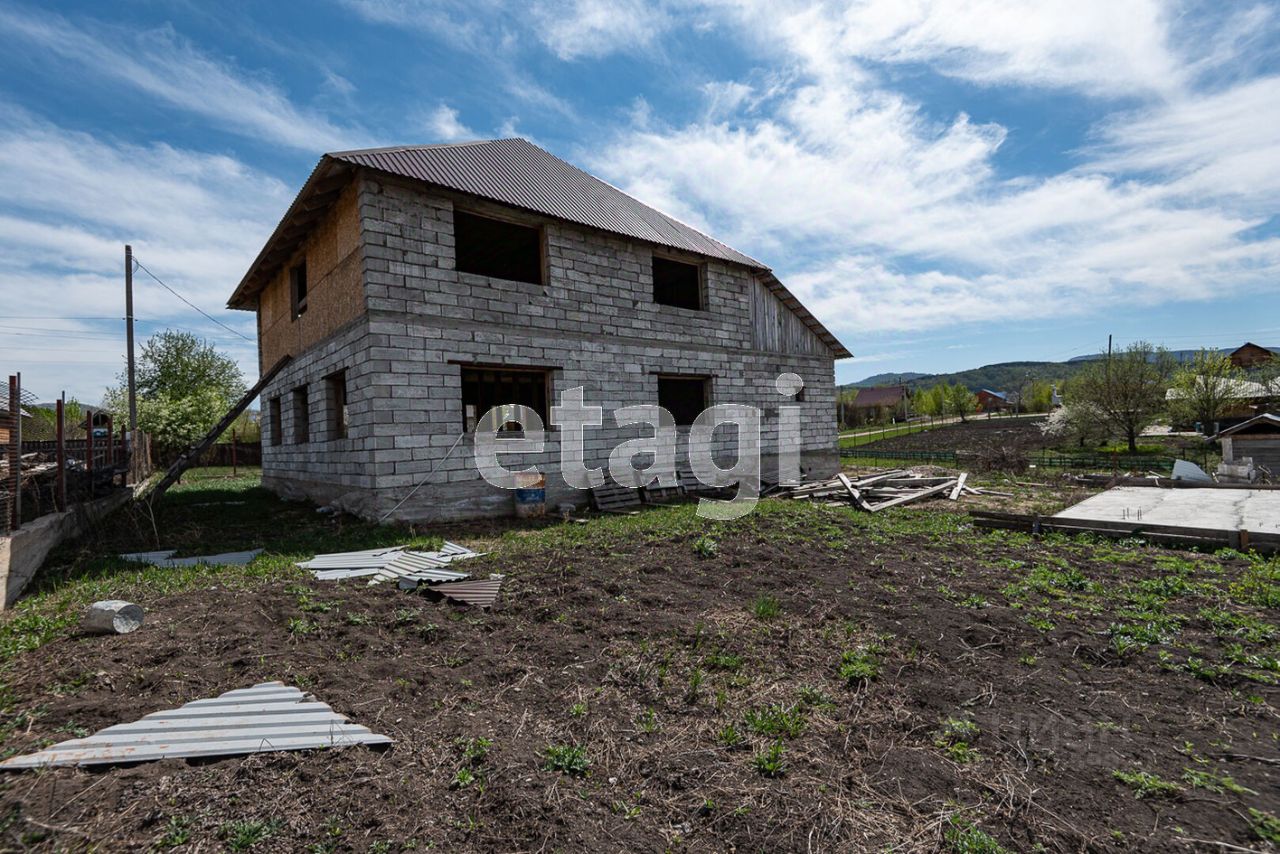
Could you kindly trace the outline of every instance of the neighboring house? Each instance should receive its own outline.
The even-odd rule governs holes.
[[[551,428],[550,408],[567,388],[584,387],[585,403],[604,407],[604,427],[586,429],[585,465],[607,467],[608,453],[622,441],[651,434],[644,426],[616,427],[615,408],[660,403],[684,426],[710,403],[742,403],[763,408],[764,474],[771,473],[778,433],[779,373],[794,372],[803,379],[802,468],[815,477],[835,472],[834,360],[851,355],[762,264],[645,205],[522,139],[483,142],[325,154],[228,302],[231,308],[257,311],[261,370],[290,354],[294,360],[263,390],[263,482],[275,491],[337,504],[364,516],[415,520],[510,514],[513,495],[481,480],[472,452],[475,421],[495,404],[520,403],[536,410],[550,430],[544,452],[503,458],[509,468],[537,465],[547,477],[547,503],[585,502],[586,495],[565,485],[558,470],[561,434]],[[716,447],[723,464],[732,459],[733,430],[719,430]],[[398,506],[418,484],[428,483]]]
[[[981,389],[976,393],[977,403],[977,411],[985,413],[1008,410],[1014,408],[1008,399],[1008,394],[987,389]]]
[[[865,423],[890,419],[905,420],[909,414],[910,392],[907,386],[901,385],[859,388],[851,406],[854,414],[854,423]]]
[[[1261,366],[1280,357],[1280,352],[1275,349],[1260,346],[1247,341],[1246,343],[1229,354],[1229,359],[1235,367],[1248,370]]]
[[[1233,397],[1238,399],[1239,403],[1226,410],[1215,423],[1198,425],[1199,430],[1206,434],[1249,420],[1255,415],[1266,410],[1274,401],[1275,395],[1262,383],[1241,379],[1213,380],[1197,374],[1196,381],[1202,388],[1208,388],[1209,382],[1219,382],[1227,384],[1224,388]],[[1186,392],[1179,388],[1169,388],[1165,396],[1167,401],[1174,401],[1186,397]],[[1189,428],[1197,426],[1193,424],[1183,424],[1174,426]]]
[[[1221,431],[1211,438],[1221,441],[1223,462],[1229,464],[1239,464],[1250,458],[1255,466],[1263,466],[1273,474],[1280,474],[1280,416],[1265,413]]]

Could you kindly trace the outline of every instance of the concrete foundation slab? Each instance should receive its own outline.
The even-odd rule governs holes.
[[[1170,526],[1190,529],[1235,532],[1242,530],[1259,533],[1280,533],[1280,491],[1270,490],[1195,488],[1168,489],[1120,486],[1091,497],[1055,515],[1055,519],[1083,520],[1112,523],[1121,522],[1137,525]]]

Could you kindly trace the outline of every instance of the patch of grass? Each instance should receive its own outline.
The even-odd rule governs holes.
[[[228,849],[232,851],[247,851],[272,836],[280,828],[281,824],[278,820],[267,821],[257,820],[237,820],[223,824],[219,829],[218,835],[226,844]]]
[[[704,659],[704,666],[713,669],[731,672],[736,672],[742,668],[743,664],[743,660],[741,656],[723,652],[717,652],[709,655]]]
[[[1186,768],[1181,779],[1194,789],[1202,789],[1216,793],[1223,793],[1227,792],[1242,795],[1257,793],[1241,785],[1228,775],[1220,775],[1207,771],[1196,769]]]
[[[971,746],[971,742],[975,741],[981,736],[981,730],[977,722],[965,717],[960,718],[947,718],[934,736],[934,745],[942,750],[951,759],[960,764],[970,764],[981,760],[981,754]]]
[[[1280,844],[1280,819],[1272,813],[1250,807],[1249,811],[1251,831],[1258,839],[1268,842]]]
[[[838,677],[850,687],[858,687],[877,678],[880,673],[880,664],[875,647],[866,646],[843,651],[838,668]]]
[[[584,746],[560,744],[558,745],[549,745],[543,750],[542,754],[544,761],[543,770],[559,772],[571,776],[585,776],[589,771],[590,763]]]
[[[781,741],[777,740],[765,750],[754,755],[751,761],[753,768],[764,777],[775,778],[783,776],[786,771],[786,764],[783,758],[784,754],[784,748]]]
[[[480,775],[475,771],[467,767],[463,767],[458,769],[450,783],[450,788],[455,790],[467,788],[476,783],[480,780]]]
[[[761,735],[792,738],[799,736],[804,731],[806,724],[804,713],[796,706],[773,705],[762,709],[751,709],[744,714],[744,723],[751,731]]]
[[[732,749],[742,746],[745,742],[745,738],[731,723],[725,725],[717,734],[717,741],[724,746]]]
[[[587,715],[588,711],[588,705],[584,702],[579,702],[570,706],[568,713],[570,717],[583,717]]]
[[[703,535],[694,540],[692,546],[694,551],[697,556],[704,559],[708,559],[716,557],[719,553],[719,545],[717,541],[708,535]]]
[[[757,598],[752,605],[751,610],[755,617],[762,621],[768,621],[777,618],[781,612],[781,606],[777,599],[771,596],[765,595]]]
[[[457,743],[461,750],[464,759],[473,764],[479,764],[485,760],[493,743],[491,739],[482,736],[473,738],[459,739]]]
[[[956,854],[1011,854],[995,838],[980,829],[976,825],[957,816],[952,816],[943,832],[943,838],[947,850]]]
[[[1182,787],[1171,781],[1165,780],[1157,775],[1141,770],[1127,771],[1119,769],[1113,771],[1113,777],[1133,789],[1137,798],[1141,799],[1151,797],[1175,797],[1182,792]]]
[[[305,618],[297,617],[289,619],[287,626],[288,633],[294,636],[300,636],[310,634],[316,631],[317,625],[313,622]]]
[[[171,816],[164,831],[154,844],[159,848],[175,848],[185,844],[191,839],[191,828],[192,822],[190,818],[183,816]]]
[[[641,731],[645,733],[653,733],[658,731],[661,727],[656,712],[651,708],[647,708],[638,719],[637,723]]]

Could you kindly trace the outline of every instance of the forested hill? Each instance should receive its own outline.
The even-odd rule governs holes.
[[[878,374],[845,387],[866,387],[884,385],[904,384],[913,389],[932,386],[939,383],[960,384],[974,391],[985,388],[996,391],[1016,390],[1026,384],[1028,380],[1041,380],[1047,382],[1060,382],[1073,376],[1085,367],[1086,361],[1060,362],[1041,362],[1030,361],[999,363],[963,371],[941,374],[926,374],[907,372],[899,374]]]

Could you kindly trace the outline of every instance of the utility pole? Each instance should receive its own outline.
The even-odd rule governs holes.
[[[127,358],[127,370],[130,446],[134,441],[137,428],[137,412],[135,374],[134,333],[133,292],[133,258],[131,245],[125,245],[125,279]]]

